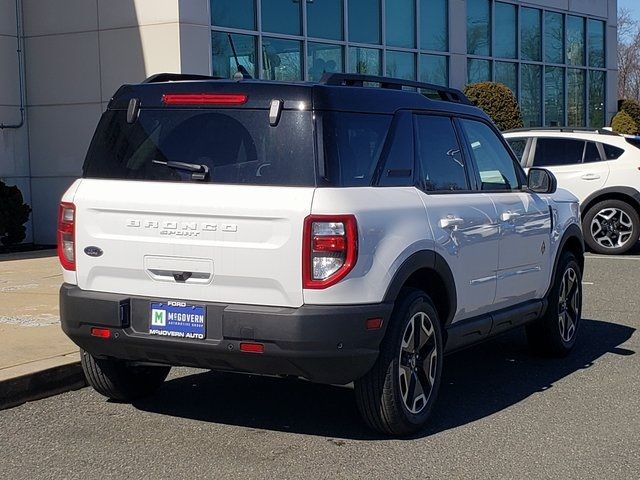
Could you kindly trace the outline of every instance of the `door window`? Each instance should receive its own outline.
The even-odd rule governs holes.
[[[464,119],[460,121],[467,137],[470,151],[478,170],[482,190],[511,190],[520,188],[516,164],[505,145],[491,128],[482,122]]]
[[[585,142],[580,140],[556,138],[537,138],[536,151],[533,164],[535,166],[556,166],[577,164],[582,163]]]
[[[437,116],[417,115],[417,150],[422,171],[422,178],[423,188],[427,191],[444,191],[471,190],[465,164],[457,138],[452,120],[448,117]]]
[[[586,142],[585,148],[584,152],[583,163],[587,163],[598,162],[602,160],[597,145],[593,142]]]
[[[507,140],[511,148],[522,165],[524,152],[527,144],[527,139],[523,138],[511,138]]]

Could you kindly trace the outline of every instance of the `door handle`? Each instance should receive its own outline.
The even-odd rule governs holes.
[[[582,174],[581,179],[588,180],[595,180],[600,179],[600,175],[592,173],[587,173],[583,175]]]
[[[521,214],[516,212],[508,211],[504,212],[500,215],[501,222],[508,222],[513,220],[521,216]]]
[[[446,217],[439,220],[439,224],[440,228],[445,229],[455,229],[460,226],[464,225],[464,219],[450,215]]]

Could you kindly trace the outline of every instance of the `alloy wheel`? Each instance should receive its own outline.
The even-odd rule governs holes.
[[[629,215],[621,209],[617,208],[606,208],[599,211],[592,220],[590,228],[593,239],[600,245],[605,248],[618,248],[623,246],[633,238],[633,222]]]
[[[425,312],[418,312],[410,320],[405,328],[400,349],[398,370],[400,390],[405,407],[413,414],[418,414],[426,407],[434,387],[438,357],[435,331],[430,317]]]
[[[573,267],[569,267],[564,273],[562,279],[559,293],[558,320],[560,336],[564,342],[569,343],[575,335],[580,313],[580,286],[577,273]]]

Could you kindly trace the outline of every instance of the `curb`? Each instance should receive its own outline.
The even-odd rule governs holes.
[[[27,402],[81,388],[86,386],[86,381],[79,361],[75,360],[64,364],[27,373],[0,381],[0,410],[17,406]]]

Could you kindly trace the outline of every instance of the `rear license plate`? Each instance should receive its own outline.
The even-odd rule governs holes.
[[[206,308],[203,306],[191,305],[184,302],[174,301],[167,301],[169,302],[150,303],[150,324],[149,333],[155,335],[179,338],[196,339],[204,339],[206,335]]]

